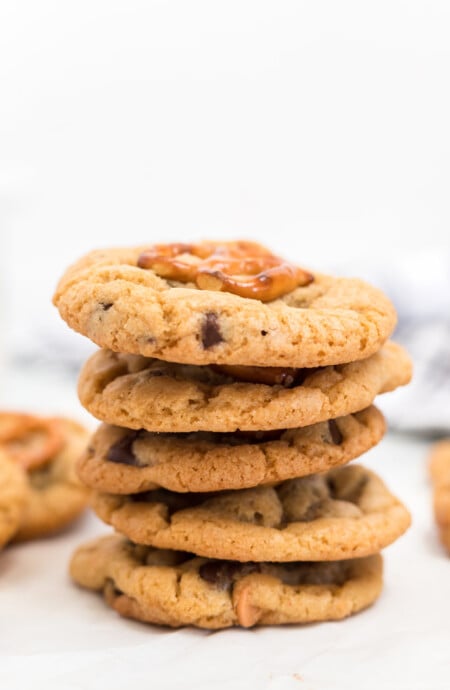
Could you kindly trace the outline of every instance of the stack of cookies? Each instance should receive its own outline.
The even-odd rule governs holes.
[[[59,284],[54,301],[66,323],[101,346],[80,372],[79,393],[83,406],[102,421],[78,467],[81,480],[93,490],[93,510],[118,533],[81,547],[72,558],[71,575],[80,586],[103,592],[107,603],[124,616],[171,626],[191,625],[215,628],[341,619],[368,606],[378,597],[382,586],[382,561],[379,552],[408,529],[410,513],[373,472],[349,462],[378,443],[386,430],[383,416],[372,404],[375,396],[409,382],[411,362],[400,346],[387,341],[396,323],[395,309],[383,294],[360,280],[312,275],[251,242],[216,243],[206,242],[195,245],[176,244],[92,252],[69,269]]]

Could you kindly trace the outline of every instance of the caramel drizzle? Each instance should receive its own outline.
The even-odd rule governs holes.
[[[161,277],[182,282],[193,282],[202,290],[225,291],[247,298],[257,299],[263,302],[268,302],[276,299],[298,287],[310,284],[314,279],[312,274],[275,255],[258,243],[243,241],[218,243],[204,242],[197,244],[188,244],[178,243],[163,245],[154,245],[139,256],[137,264],[140,268],[151,269]]]

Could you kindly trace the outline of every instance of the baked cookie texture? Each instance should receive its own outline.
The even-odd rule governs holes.
[[[371,405],[376,395],[390,391],[410,381],[412,370],[411,360],[403,348],[390,341],[378,352],[366,360],[302,372],[301,383],[289,388],[279,385],[240,382],[208,366],[201,367],[177,364],[104,350],[97,351],[83,367],[79,381],[78,392],[82,405],[101,421],[131,429],[143,429],[160,432],[186,432],[199,431],[232,432],[242,430],[256,431],[300,427],[354,413]]]
[[[63,528],[75,519],[87,506],[88,498],[88,490],[78,479],[75,468],[79,457],[85,449],[90,433],[76,422],[65,418],[38,417],[34,415],[16,412],[0,412],[0,450],[8,461],[8,473],[14,473],[14,480],[9,478],[9,493],[17,493],[15,486],[20,486],[20,520],[15,520],[15,527],[11,532],[9,538],[13,541],[22,541],[41,537]]]
[[[254,487],[321,472],[346,463],[364,453],[380,441],[385,431],[385,422],[382,414],[374,406],[363,411],[303,428],[265,433],[216,434],[209,432],[196,432],[189,434],[160,434],[143,431],[136,431],[104,424],[100,426],[78,464],[78,474],[83,483],[102,492],[121,494],[133,494],[161,487],[176,492],[210,492]]]
[[[382,585],[382,560],[379,555],[347,561],[320,563],[240,563],[199,558],[190,554],[138,546],[118,535],[99,539],[79,548],[72,558],[70,569],[72,578],[83,587],[103,593],[108,604],[123,616],[147,622],[176,627],[188,625],[209,629],[219,629],[237,625],[245,627],[342,619],[367,607],[379,596]]]
[[[396,314],[393,306],[383,293],[359,279],[337,278],[316,274],[312,282],[268,303],[226,292],[198,288],[194,283],[184,283],[159,277],[154,270],[138,267],[138,259],[148,246],[94,251],[76,262],[63,276],[54,295],[54,304],[70,327],[86,336],[102,348],[176,362],[200,365],[216,363],[262,366],[314,367],[338,364],[367,358],[378,350],[391,334],[396,324]]]
[[[450,438],[437,443],[433,446],[430,458],[430,472],[434,489],[434,512],[442,543],[450,554]]]
[[[53,301],[66,323],[102,348],[85,363],[78,381],[79,398],[84,407],[102,422],[76,465],[80,479],[91,491],[92,506],[100,518],[121,533],[78,548],[69,567],[73,580],[85,588],[102,592],[108,604],[123,616],[171,627],[190,625],[209,629],[341,619],[370,605],[382,590],[382,560],[378,552],[399,537],[411,523],[408,511],[373,472],[349,462],[379,443],[385,431],[384,417],[372,404],[376,396],[409,383],[413,365],[404,349],[388,340],[397,321],[394,307],[382,293],[362,281],[310,273],[253,242],[208,242],[193,244],[179,243],[93,251],[69,268],[58,285]]]
[[[22,470],[5,452],[0,450],[0,548],[8,542],[18,530],[21,523],[22,517],[28,497],[28,487],[25,474]]]
[[[289,480],[273,487],[264,487],[214,494],[179,494],[162,490],[129,496],[93,494],[92,505],[98,516],[134,542],[166,549],[185,550],[204,557],[243,561],[314,561],[356,558],[374,554],[394,541],[407,529],[410,523],[410,514],[400,501],[390,493],[379,477],[361,466],[349,465],[323,474]]]

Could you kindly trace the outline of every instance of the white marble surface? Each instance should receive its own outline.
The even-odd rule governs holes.
[[[391,435],[366,456],[365,463],[376,469],[408,504],[413,514],[413,528],[398,542],[386,550],[385,590],[375,607],[343,622],[284,628],[271,628],[248,631],[234,630],[212,633],[190,630],[170,631],[120,619],[98,596],[77,589],[67,578],[67,561],[77,544],[107,529],[89,514],[63,536],[6,549],[0,557],[0,687],[10,690],[91,689],[157,688],[161,690],[189,687],[198,690],[266,688],[272,690],[302,688],[306,690],[446,690],[449,686],[450,651],[450,563],[437,542],[431,512],[431,495],[425,465],[428,444],[422,440]],[[1,405],[23,406],[55,412],[60,409],[86,419],[77,402],[73,383],[56,376],[23,372],[4,382],[0,395]]]

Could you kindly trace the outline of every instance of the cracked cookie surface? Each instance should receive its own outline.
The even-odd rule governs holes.
[[[89,491],[80,483],[75,470],[76,463],[85,449],[89,434],[85,428],[70,419],[39,417],[23,413],[7,412],[0,414],[0,448],[20,473],[26,490],[19,523],[11,536],[13,541],[22,541],[43,536],[63,528],[75,519],[87,505]]]
[[[363,361],[302,372],[302,382],[289,388],[283,386],[241,382],[209,366],[180,365],[133,355],[115,353],[109,350],[100,350],[88,360],[81,371],[78,389],[80,400],[85,408],[101,421],[126,428],[162,432],[185,432],[198,431],[233,432],[239,429],[253,431],[300,427],[357,412],[371,405],[377,394],[390,391],[409,382],[411,375],[411,360],[403,348],[389,341],[380,351]]]
[[[364,453],[381,440],[385,430],[385,422],[382,415],[374,406],[361,412],[310,426],[286,431],[220,434],[197,432],[189,434],[161,434],[143,431],[134,431],[115,426],[101,425],[78,463],[78,475],[87,486],[108,493],[133,494],[161,487],[177,492],[219,491],[252,487],[324,471],[332,467],[344,464]]]
[[[148,246],[94,251],[70,267],[61,280],[54,296],[54,304],[70,327],[88,337],[100,347],[177,362],[201,365],[214,363],[265,366],[316,367],[342,363],[366,358],[376,352],[392,333],[396,322],[395,309],[382,292],[358,279],[338,278],[315,274],[314,281],[305,286],[296,288],[282,297],[267,303],[225,292],[198,289],[194,283],[181,283],[162,278],[152,270],[137,267],[139,258]]]
[[[442,543],[450,554],[450,438],[437,443],[433,446],[430,458],[430,472],[434,489],[434,509],[435,517]]]
[[[341,619],[368,607],[380,594],[382,586],[382,560],[380,555],[347,561],[320,563],[240,563],[199,558],[190,554],[138,546],[119,536],[111,536],[98,539],[79,548],[71,559],[70,572],[75,582],[87,589],[103,592],[106,602],[122,616],[146,622],[175,627],[190,625],[208,629],[218,629],[227,627],[300,623]]]
[[[183,549],[201,556],[242,561],[305,561],[336,560],[366,556],[376,553],[399,537],[410,525],[410,515],[402,503],[392,495],[379,477],[361,466],[348,465],[323,474],[288,480],[273,487],[263,487],[211,494],[180,494],[161,489],[131,496],[94,493],[92,497],[93,508],[101,519],[135,542],[167,549]]]

